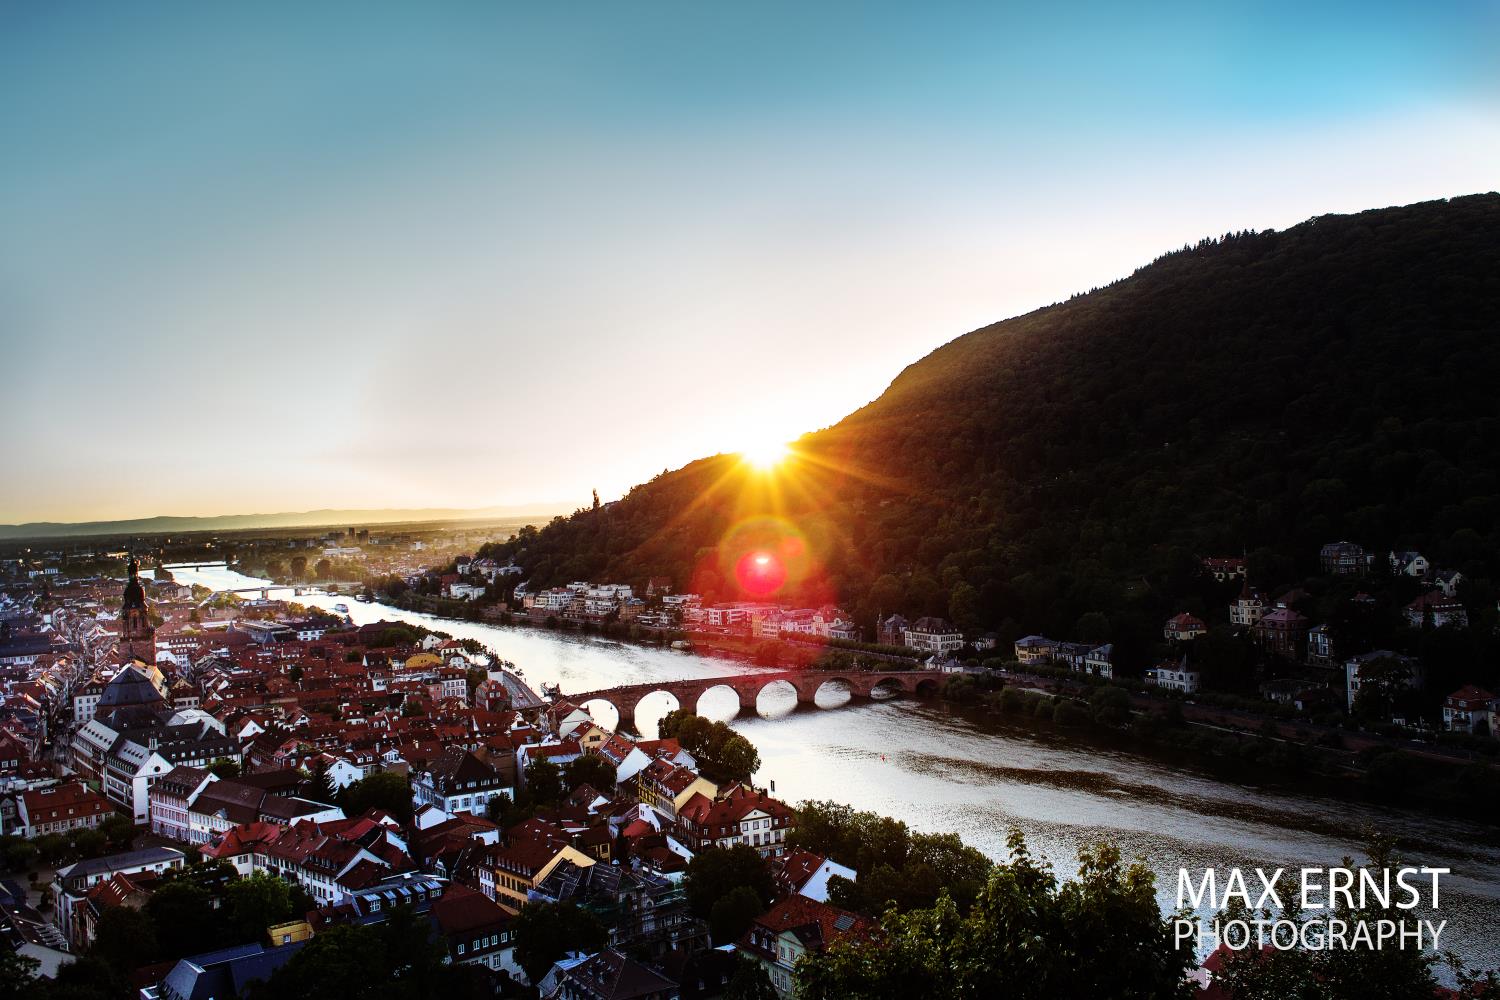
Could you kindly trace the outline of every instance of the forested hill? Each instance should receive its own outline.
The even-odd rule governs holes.
[[[1168,254],[1111,286],[963,335],[904,370],[878,400],[797,444],[799,456],[774,477],[759,476],[728,455],[702,460],[638,486],[618,503],[574,514],[501,548],[518,555],[536,584],[659,576],[723,599],[736,594],[734,566],[746,546],[769,545],[779,529],[801,533],[786,597],[832,596],[870,622],[877,611],[947,615],[966,625],[1067,633],[1088,612],[1144,622],[1193,591],[1197,556],[1250,554],[1252,572],[1265,587],[1314,573],[1321,544],[1348,538],[1372,549],[1413,548],[1480,581],[1494,578],[1500,547],[1500,195],[1488,194],[1311,220],[1287,231],[1228,235]],[[782,515],[776,522],[744,522],[767,512]]]

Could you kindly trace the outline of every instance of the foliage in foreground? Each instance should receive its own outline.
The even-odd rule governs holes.
[[[994,867],[967,915],[944,893],[932,908],[887,912],[877,935],[869,940],[846,939],[797,965],[798,995],[807,1000],[870,1000],[895,996],[985,998],[998,995],[1026,1000],[1066,997],[1152,998],[1192,997],[1195,988],[1184,978],[1194,959],[1190,946],[1176,947],[1171,918],[1163,917],[1157,905],[1153,873],[1140,861],[1124,865],[1115,847],[1100,845],[1082,850],[1078,880],[1059,883],[1048,865],[1031,857],[1021,833],[1013,831],[1008,840],[1012,860]]]
[[[933,907],[943,893],[955,902],[960,913],[967,912],[985,884],[993,863],[981,852],[964,844],[956,834],[913,834],[904,822],[830,801],[806,801],[798,806],[796,828],[788,839],[788,847],[825,855],[859,873],[856,882],[836,877],[830,883],[830,901],[841,907],[876,917],[892,905],[899,911]]]
[[[1441,955],[1413,948],[1358,947],[1314,950],[1299,948],[1249,948],[1228,952],[1215,978],[1235,1000],[1399,1000],[1436,995],[1438,984],[1433,973],[1441,964],[1450,967],[1456,984],[1455,998],[1500,996],[1500,980],[1495,972],[1479,973],[1466,969],[1455,954]],[[1236,901],[1220,915],[1221,921],[1248,920],[1287,921],[1301,929],[1313,922],[1336,918],[1350,924],[1417,918],[1417,911],[1382,906],[1370,899],[1365,907],[1351,907],[1341,899],[1332,911],[1298,911],[1295,907],[1265,908],[1253,911]],[[1378,841],[1368,849],[1369,859],[1364,868],[1379,878],[1380,873],[1402,867],[1386,841]],[[1297,889],[1289,875],[1278,885],[1277,894],[1283,900],[1295,900]],[[1321,931],[1311,929],[1299,933],[1315,939]],[[1343,868],[1357,868],[1347,856],[1342,862]]]

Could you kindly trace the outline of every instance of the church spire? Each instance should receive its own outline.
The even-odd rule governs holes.
[[[124,654],[128,657],[138,657],[150,662],[155,661],[154,634],[146,604],[143,587],[139,579],[139,564],[132,547],[127,558],[128,578],[124,588],[121,612],[121,636]]]

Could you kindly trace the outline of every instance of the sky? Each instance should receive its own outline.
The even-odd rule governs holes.
[[[1500,176],[1500,3],[1052,4],[358,3],[37,3],[0,6],[0,353],[5,391],[0,522],[388,507],[582,506],[694,459],[824,427],[879,395],[901,369],[957,335],[1122,277],[1166,250],[1227,230],[1285,228],[1309,217],[1497,189]]]

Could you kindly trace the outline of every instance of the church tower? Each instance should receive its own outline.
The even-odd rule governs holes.
[[[137,657],[148,663],[155,663],[154,628],[150,622],[142,586],[138,577],[139,565],[133,553],[129,555],[128,566],[129,576],[124,591],[121,613],[121,641],[119,649],[122,659],[127,661]]]

